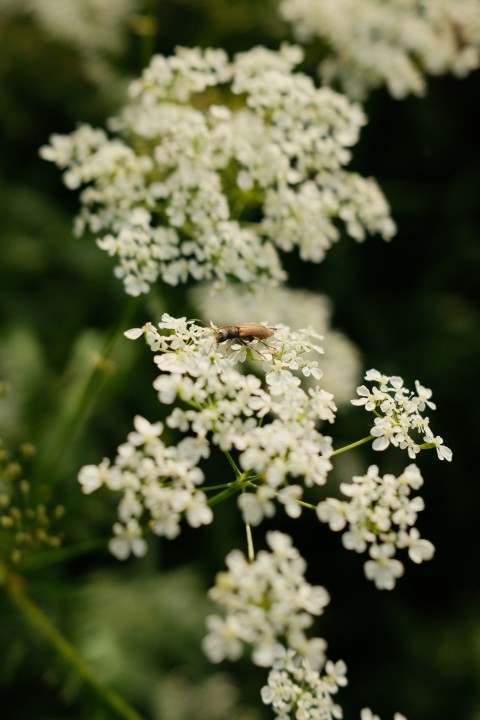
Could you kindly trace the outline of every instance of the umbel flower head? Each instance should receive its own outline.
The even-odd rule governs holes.
[[[365,374],[365,379],[375,384],[372,390],[364,384],[357,389],[358,398],[352,401],[353,405],[364,406],[365,410],[375,415],[374,425],[370,432],[375,439],[372,445],[374,450],[383,451],[391,445],[402,449],[406,449],[410,458],[414,459],[420,451],[419,439],[424,438],[423,448],[435,448],[439,459],[451,461],[453,452],[444,445],[442,437],[434,435],[430,427],[429,418],[423,415],[427,408],[434,410],[437,406],[431,401],[432,391],[415,381],[415,393],[405,387],[402,377],[382,375],[378,370],[372,369]]]
[[[225,558],[228,570],[217,574],[215,585],[208,594],[222,609],[222,615],[215,614],[207,618],[208,633],[205,637],[203,645],[206,653],[213,662],[220,662],[225,659],[237,660],[247,647],[252,651],[252,662],[262,667],[271,667],[278,658],[285,658],[286,647],[307,661],[316,671],[324,666],[326,643],[322,638],[307,638],[305,631],[313,624],[315,616],[320,615],[329,601],[329,595],[323,587],[310,585],[304,578],[306,564],[289,536],[277,531],[272,531],[266,534],[269,550],[258,551],[254,561],[249,561],[240,551],[234,550]]]
[[[216,344],[216,329],[199,325],[194,321],[164,315],[157,328],[150,323],[125,333],[131,340],[144,336],[155,357],[160,373],[153,384],[161,404],[175,405],[165,421],[167,427],[183,435],[176,445],[167,445],[162,438],[164,424],[136,417],[134,430],[120,447],[113,463],[106,459],[99,465],[84,466],[78,477],[85,493],[92,492],[103,486],[122,495],[110,550],[120,558],[144,554],[146,547],[142,534],[141,519],[147,515],[151,530],[157,535],[172,538],[179,534],[182,516],[193,528],[211,522],[213,515],[207,500],[206,471],[201,466],[215,447],[226,454],[235,471],[233,481],[224,485],[230,495],[240,493],[239,503],[246,521],[254,526],[275,512],[275,501],[283,505],[288,515],[294,518],[300,516],[303,488],[324,484],[331,467],[332,440],[320,431],[319,423],[334,422],[336,408],[332,396],[318,385],[305,387],[302,378],[322,378],[317,358],[322,349],[317,343],[322,339],[312,328],[295,331],[279,325],[267,343],[235,343],[226,352]],[[259,376],[242,372],[247,356],[262,366]]]
[[[410,497],[412,490],[418,490],[423,484],[423,479],[417,466],[412,464],[398,477],[390,474],[380,477],[378,466],[372,465],[364,476],[354,476],[352,483],[341,483],[340,489],[343,494],[348,497],[348,501],[330,498],[320,502],[317,507],[317,515],[322,522],[326,522],[333,531],[345,531],[342,536],[344,548],[361,553],[368,549],[370,558],[364,565],[365,574],[368,579],[373,580],[378,589],[393,589],[398,578],[403,575],[404,569],[402,562],[395,558],[396,549],[408,549],[409,559],[418,564],[433,557],[435,548],[431,542],[421,538],[418,530],[415,526],[418,513],[424,509],[424,502],[421,496]]]
[[[347,684],[346,667],[343,661],[333,662],[327,661],[322,673],[311,667],[308,661],[289,650],[276,660],[268,677],[268,684],[262,688],[261,695],[264,703],[271,706],[275,713],[276,720],[288,720],[296,718],[304,720],[333,720],[343,718],[343,712],[340,706],[334,703],[332,697],[339,689]]]
[[[174,286],[190,279],[224,281],[228,275],[251,285],[262,279],[275,282],[286,277],[277,252],[297,250],[304,261],[320,262],[340,234],[337,220],[355,240],[363,240],[367,233],[378,233],[387,240],[395,233],[386,200],[375,182],[345,169],[365,118],[360,108],[329,88],[317,88],[308,76],[292,71],[302,58],[302,51],[296,46],[284,46],[277,52],[258,47],[229,59],[223,50],[178,48],[172,57],[155,56],[140,78],[130,85],[130,99],[118,116],[110,120],[110,134],[83,124],[69,136],[54,135],[40,153],[64,171],[64,182],[71,189],[81,188],[82,209],[75,225],[78,235],[90,228],[101,248],[117,259],[116,275],[123,280],[127,294],[144,294],[158,278]]]
[[[411,93],[422,95],[426,88],[425,74],[437,75],[449,73],[462,77],[480,65],[480,6],[477,0],[376,0],[281,0],[280,13],[284,19],[292,24],[296,37],[303,42],[320,36],[328,48],[326,58],[320,63],[319,72],[325,83],[337,82],[351,98],[362,99],[374,88],[385,85],[393,97],[402,98]]]

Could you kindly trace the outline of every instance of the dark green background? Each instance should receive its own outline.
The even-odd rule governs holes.
[[[362,246],[343,238],[321,266],[301,264],[292,254],[285,259],[292,285],[328,294],[335,304],[334,323],[359,345],[366,366],[402,376],[411,388],[415,379],[432,388],[438,409],[431,417],[432,427],[454,451],[454,463],[439,463],[433,453],[423,453],[419,461],[426,482],[420,530],[437,548],[434,560],[419,567],[409,564],[394,593],[379,592],[363,577],[362,558],[343,550],[339,539],[310,516],[290,524],[279,517],[276,526],[292,534],[309,563],[309,581],[327,586],[333,598],[317,630],[328,639],[332,659],[343,658],[349,667],[349,686],[339,697],[347,718],[359,718],[359,708],[369,705],[386,720],[398,709],[411,720],[480,720],[480,682],[478,418],[480,221],[479,72],[463,80],[448,77],[430,80],[426,98],[396,101],[380,90],[365,103],[369,122],[354,153],[353,168],[378,179],[389,200],[399,233],[389,245],[370,237]],[[176,315],[190,312],[183,288],[156,287],[148,298],[129,300],[112,275],[112,263],[88,238],[74,239],[71,229],[79,197],[66,191],[55,168],[39,159],[38,150],[52,132],[70,132],[80,120],[101,125],[116,108],[122,84],[107,93],[89,81],[77,52],[48,37],[29,19],[0,18],[0,379],[11,383],[11,392],[0,404],[0,434],[11,449],[26,439],[37,444],[38,456],[25,473],[67,509],[66,544],[109,536],[115,506],[107,495],[83,498],[75,478],[80,465],[113,455],[138,411],[154,421],[162,412],[151,389],[154,370],[149,352],[141,345],[122,341],[122,329],[158,318],[164,308]],[[234,505],[217,509],[214,527],[184,533],[173,543],[156,540],[147,559],[120,564],[102,550],[28,574],[29,593],[66,634],[89,652],[88,638],[106,631],[119,642],[98,672],[148,717],[171,720],[169,710],[152,710],[152,687],[175,670],[191,684],[206,679],[211,671],[199,648],[205,605],[204,595],[228,550],[245,542]],[[32,632],[2,594],[0,636],[0,716],[14,720],[113,717]],[[262,43],[274,48],[289,35],[269,2],[185,2],[150,3],[158,23],[154,39],[129,35],[124,55],[113,61],[121,81],[138,73],[151,50],[169,54],[176,44],[223,46],[232,53]],[[101,351],[109,337],[117,338],[112,368],[95,380],[83,424],[72,414],[89,374],[91,349]],[[238,684],[243,704],[255,707],[264,676],[245,661],[227,668]],[[366,416],[358,411],[342,412],[337,428],[339,445],[366,435]],[[384,472],[406,465],[404,454],[376,455],[364,449],[354,459],[356,473],[377,461]],[[313,74],[315,50],[311,48],[304,69]]]

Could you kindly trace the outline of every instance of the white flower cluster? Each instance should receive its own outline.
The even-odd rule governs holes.
[[[318,36],[328,45],[328,54],[318,67],[324,83],[338,82],[351,98],[362,99],[374,88],[385,85],[392,96],[400,99],[411,93],[422,95],[426,90],[425,74],[438,75],[449,73],[462,77],[480,65],[480,0],[364,0],[280,0],[280,13],[293,27],[296,36],[302,43]]]
[[[208,633],[203,640],[204,649],[211,662],[220,662],[226,659],[235,660],[242,656],[247,645],[252,650],[252,662],[262,667],[271,667],[277,658],[284,658],[287,648],[308,662],[309,666],[316,670],[324,667],[326,643],[322,638],[306,638],[305,631],[314,623],[314,617],[320,615],[329,601],[329,595],[323,587],[310,585],[304,578],[306,564],[288,535],[275,531],[267,533],[268,550],[259,551],[251,563],[238,549],[231,552],[225,557],[228,570],[217,574],[215,586],[209,591],[209,597],[223,608],[224,613],[212,615],[207,618]]]
[[[230,485],[233,494],[241,492],[239,503],[246,521],[253,525],[275,512],[274,499],[281,503],[290,517],[299,517],[303,486],[289,483],[291,477],[301,478],[304,486],[323,485],[331,468],[332,440],[317,429],[318,421],[333,422],[336,409],[332,396],[317,386],[303,389],[300,377],[322,377],[318,361],[307,355],[323,351],[317,344],[321,337],[311,328],[294,332],[284,326],[276,328],[268,343],[236,343],[226,352],[216,345],[216,329],[197,325],[194,320],[178,319],[164,314],[157,330],[151,323],[126,332],[127,337],[134,339],[144,336],[155,355],[155,361],[161,372],[154,382],[160,402],[167,405],[178,402],[166,419],[166,425],[185,434],[177,445],[167,447],[160,438],[163,428],[161,423],[152,424],[143,418],[136,418],[134,431],[120,447],[114,463],[105,460],[98,466],[90,465],[83,468],[78,476],[84,492],[91,492],[102,486],[124,493],[118,509],[120,523],[113,529],[118,536],[111,548],[118,557],[126,557],[130,552],[139,555],[145,551],[139,521],[145,510],[150,516],[150,526],[155,534],[173,538],[180,532],[180,517],[184,514],[192,527],[211,522],[212,517],[204,492],[197,487],[204,482],[204,474],[197,464],[209,456],[213,445],[228,454],[232,462],[238,462],[237,477]],[[264,383],[254,374],[245,375],[238,369],[248,355],[262,362],[266,374]]]
[[[360,354],[356,346],[341,332],[331,328],[332,303],[326,296],[300,289],[295,289],[282,285],[275,287],[262,287],[260,292],[247,292],[245,288],[229,283],[225,288],[217,289],[207,284],[202,284],[193,288],[189,294],[195,307],[199,308],[203,317],[213,317],[221,307],[223,322],[234,322],[247,313],[250,317],[268,318],[271,323],[283,323],[294,329],[310,325],[315,328],[323,337],[322,346],[325,352],[322,358],[322,385],[334,395],[335,401],[338,405],[349,402],[361,376],[361,365]]]
[[[48,37],[62,43],[71,50],[75,50],[82,58],[84,67],[91,79],[98,82],[111,80],[114,76],[112,67],[107,61],[108,56],[117,56],[124,52],[131,18],[136,13],[140,11],[141,4],[139,0],[62,0],[60,13],[57,0],[0,0],[0,13],[4,18],[9,16],[27,18],[38,26]]]
[[[403,381],[402,377],[382,375],[379,371],[373,369],[366,372],[365,379],[376,384],[371,391],[367,386],[363,385],[357,388],[358,399],[352,400],[352,404],[359,406],[364,406],[366,410],[372,412],[376,415],[371,433],[375,439],[372,445],[374,450],[381,451],[386,449],[390,445],[403,449],[407,449],[409,457],[413,460],[422,449],[411,433],[422,434],[425,445],[421,447],[431,448],[435,446],[439,460],[452,461],[452,451],[447,447],[443,445],[443,439],[439,436],[434,436],[429,425],[429,418],[422,415],[426,408],[435,409],[435,405],[430,399],[433,393],[415,380],[416,394],[403,386]]]
[[[341,531],[348,527],[342,536],[342,543],[346,549],[362,553],[368,548],[370,557],[364,566],[366,577],[374,582],[378,589],[393,589],[397,578],[403,576],[404,566],[395,556],[396,548],[402,549],[407,548],[410,559],[417,564],[434,557],[434,545],[429,541],[421,538],[418,529],[414,527],[419,512],[424,509],[424,501],[420,496],[410,497],[411,490],[418,490],[423,484],[423,479],[417,466],[413,464],[406,468],[398,478],[391,474],[380,477],[378,466],[372,465],[364,476],[353,476],[353,483],[341,483],[340,488],[342,493],[348,497],[349,501],[343,501],[336,498],[328,498],[317,505],[317,517],[334,531]]]
[[[166,421],[170,427],[194,433],[196,444],[208,445],[209,441],[225,452],[237,451],[239,464],[244,473],[248,488],[257,492],[241,495],[240,504],[248,523],[258,524],[264,516],[273,514],[270,500],[274,497],[284,504],[289,515],[296,518],[300,513],[301,486],[288,484],[289,477],[302,477],[306,487],[325,484],[331,465],[332,440],[317,430],[318,421],[334,422],[336,408],[332,396],[317,385],[304,390],[296,372],[305,377],[321,378],[318,361],[307,355],[312,352],[321,353],[323,349],[316,344],[322,338],[311,328],[294,332],[285,326],[276,327],[267,347],[258,342],[249,346],[234,344],[228,357],[214,346],[214,331],[183,319],[176,319],[164,314],[158,330],[149,324],[133,333],[144,333],[152,350],[163,353],[156,356],[155,361],[162,373],[153,383],[162,403],[172,403],[177,399],[188,405],[185,409],[176,406]],[[265,372],[265,388],[258,376],[244,374],[237,369],[238,363],[246,359],[248,353],[252,359],[263,360]],[[173,331],[172,335],[163,335],[164,330]]]
[[[275,661],[273,667],[268,676],[268,684],[262,688],[261,694],[263,702],[268,705],[272,705],[276,720],[330,720],[343,717],[342,709],[332,701],[332,697],[339,689],[347,684],[345,663],[341,661],[334,663],[330,661],[326,662],[323,674],[312,668],[306,660],[299,658],[293,651],[289,651]]]
[[[186,438],[175,446],[166,446],[160,438],[163,430],[162,422],[152,424],[138,415],[134,421],[135,430],[128,434],[127,441],[120,446],[114,464],[105,458],[99,466],[91,465],[84,466],[79,473],[79,481],[84,492],[88,494],[104,486],[110,490],[123,493],[118,508],[119,521],[113,527],[115,537],[109,543],[110,552],[120,559],[125,559],[132,553],[137,556],[145,555],[147,548],[140,521],[146,511],[150,517],[149,526],[155,535],[173,538],[179,534],[181,516],[185,517],[190,526],[195,527],[212,522],[213,515],[205,494],[197,488],[204,480],[202,471],[197,467],[198,461],[208,450]]]
[[[285,278],[278,252],[297,249],[304,260],[319,262],[340,234],[336,222],[340,220],[351,237],[362,241],[367,233],[378,233],[388,240],[396,231],[385,199],[375,181],[345,170],[365,118],[360,108],[328,88],[316,88],[310,77],[292,71],[302,58],[301,48],[286,45],[277,52],[258,47],[235,56],[231,63],[223,50],[178,48],[172,57],[155,56],[141,77],[130,86],[130,100],[119,116],[110,121],[112,136],[83,124],[69,136],[52,135],[51,144],[41,149],[42,156],[64,169],[64,182],[71,189],[83,188],[81,195],[82,210],[75,226],[79,235],[88,227],[98,238],[98,245],[117,259],[116,275],[124,281],[126,292],[132,295],[144,294],[159,277],[173,286],[188,279],[224,281],[230,275],[250,285],[263,279],[275,282]]]

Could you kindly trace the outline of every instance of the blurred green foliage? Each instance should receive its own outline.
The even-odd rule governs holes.
[[[27,469],[32,486],[48,484],[52,503],[65,506],[65,546],[89,550],[54,562],[26,566],[27,592],[75,645],[101,678],[121,692],[146,718],[256,720],[270,715],[256,706],[263,675],[242,661],[219,676],[202,655],[200,643],[207,606],[205,593],[228,550],[245,542],[235,508],[220,508],[213,527],[184,533],[175,543],[155,541],[147,559],[120,564],[109,556],[103,543],[89,549],[88,541],[108,537],[114,515],[112,500],[104,495],[83,498],[75,477],[80,465],[112,455],[138,412],[155,421],[162,415],[150,386],[155,374],[148,351],[123,339],[124,328],[158,318],[164,309],[178,315],[189,312],[184,289],[158,287],[147,299],[126,299],[107,259],[91,238],[74,239],[71,229],[79,198],[66,192],[55,169],[37,157],[50,132],[69,132],[80,120],[102,125],[119,104],[127,79],[138,73],[151,50],[167,53],[177,44],[223,46],[232,52],[260,43],[273,47],[290,36],[275,14],[275,2],[174,0],[139,4],[139,13],[154,15],[155,37],[135,35],[138,19],[127,22],[124,54],[109,59],[109,83],[97,82],[86,69],[83,55],[54,39],[27,15],[0,15],[0,378],[0,435],[11,452],[23,442],[35,443],[37,456]],[[364,174],[376,177],[388,196],[400,233],[389,246],[374,237],[361,246],[346,240],[334,247],[321,267],[288,259],[292,284],[329,294],[336,306],[335,321],[361,348],[366,365],[432,387],[438,407],[431,424],[454,451],[453,465],[439,464],[433,456],[423,454],[419,463],[426,480],[422,533],[438,547],[434,561],[419,568],[410,566],[394,593],[379,593],[363,577],[362,560],[343,551],[339,539],[306,515],[293,529],[298,547],[309,563],[309,581],[326,585],[333,597],[318,629],[329,641],[331,658],[343,657],[349,667],[349,687],[339,699],[351,719],[367,704],[387,719],[397,708],[411,720],[480,720],[480,576],[476,549],[480,494],[476,461],[480,320],[479,291],[480,269],[480,148],[476,107],[480,84],[479,73],[461,81],[445,77],[430,81],[428,97],[399,102],[378,91],[365,106],[370,121],[354,154],[354,165]],[[99,719],[114,717],[30,628],[2,593],[0,639],[0,716],[13,720]],[[365,419],[358,411],[341,417],[338,427],[345,443],[365,435]],[[380,460],[366,450],[356,455],[356,469]],[[393,471],[405,463],[403,455],[380,458]],[[316,61],[306,61],[305,70],[313,74]],[[100,358],[113,345],[108,364]]]

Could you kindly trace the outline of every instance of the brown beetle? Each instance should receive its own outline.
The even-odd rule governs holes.
[[[261,343],[275,355],[276,350],[266,343],[265,340],[273,335],[273,330],[263,325],[257,324],[241,324],[237,325],[231,324],[227,324],[217,327],[210,323],[209,327],[211,327],[215,334],[215,341],[217,346],[222,343],[229,342],[223,354],[227,353],[231,346],[238,342],[243,345],[247,346],[252,342],[256,340]],[[264,357],[257,348],[250,348],[263,357]]]

